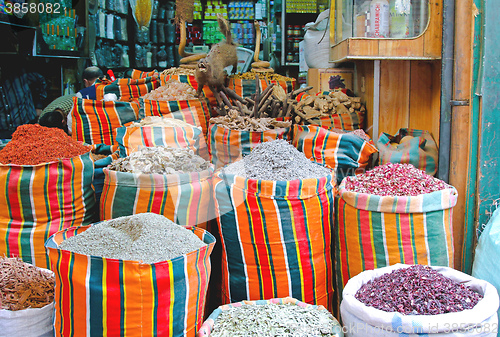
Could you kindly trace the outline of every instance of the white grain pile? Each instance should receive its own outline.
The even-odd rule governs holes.
[[[297,179],[316,178],[324,177],[330,174],[331,170],[323,166],[317,164],[311,161],[301,152],[284,140],[273,140],[275,141],[265,142],[258,145],[243,159],[229,165],[222,170],[226,174],[232,174],[250,179],[278,181],[289,181]]]
[[[121,217],[96,224],[85,231],[67,239],[60,244],[58,248],[81,254],[124,260],[139,261],[150,264],[168,260],[196,250],[206,245],[203,241],[198,238],[194,233],[176,224],[162,215],[151,213],[144,213]]]

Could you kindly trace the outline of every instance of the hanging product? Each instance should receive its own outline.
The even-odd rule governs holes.
[[[372,37],[379,38],[385,38],[389,37],[390,13],[389,6],[389,2],[386,0],[372,0],[370,6],[370,29]]]
[[[153,6],[152,0],[129,0],[132,11],[133,16],[139,28],[146,30],[149,26],[151,19],[152,14]]]

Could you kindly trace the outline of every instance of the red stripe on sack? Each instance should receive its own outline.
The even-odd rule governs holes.
[[[155,145],[153,141],[154,141],[153,131],[153,127],[143,127],[145,128],[140,128],[135,132],[139,131],[141,133],[142,131],[142,137],[141,135],[145,147],[154,147]]]
[[[274,282],[269,261],[269,258],[265,244],[266,240],[263,228],[263,223],[261,220],[261,210],[257,201],[257,196],[249,193],[247,195],[248,210],[251,213],[249,217],[254,243],[258,261],[255,261],[255,266],[258,266],[259,275],[255,275],[260,278],[261,283],[262,299],[274,298],[273,285]],[[254,298],[250,298],[252,301]],[[248,265],[250,264],[247,260]]]
[[[6,240],[8,241],[10,257],[16,257],[20,255],[19,237],[23,228],[22,220],[22,210],[19,198],[18,188],[22,174],[24,170],[22,166],[11,166],[10,171],[10,178],[7,182],[7,192],[6,196],[9,200],[10,205],[11,219],[9,228],[6,233],[7,235]]]
[[[49,235],[51,235],[62,229],[63,219],[63,209],[61,209],[61,205],[64,205],[64,200],[60,200],[59,188],[55,189],[52,187],[61,185],[60,181],[64,181],[65,177],[64,167],[59,171],[59,163],[52,163],[47,165],[48,172],[47,175],[47,183],[45,188],[46,194],[46,199],[50,209],[47,215],[51,215],[48,223],[49,229]],[[64,191],[62,195],[64,199]]]
[[[120,265],[119,260],[103,259],[103,263],[106,263],[106,292],[107,310],[106,308],[107,316],[106,318],[107,322],[107,332],[109,336],[119,336],[121,332],[121,310],[122,306],[121,299],[120,285],[122,281],[120,278]]]
[[[338,208],[339,208],[337,212],[338,216],[339,243],[338,249],[341,261],[341,276],[342,284],[345,285],[349,279],[349,275],[347,257],[347,249],[345,241],[345,227],[346,225],[345,220],[345,216],[344,218],[345,212],[344,207],[346,203],[342,198],[339,198]]]
[[[156,315],[157,331],[158,336],[169,336],[170,332],[170,325],[178,323],[183,325],[183,322],[173,322],[173,313],[171,310],[172,301],[174,301],[175,297],[173,293],[174,289],[170,287],[170,279],[174,275],[170,275],[169,262],[161,262],[156,264],[155,265],[155,272],[157,296],[157,306]]]
[[[71,306],[71,300],[72,296],[71,289],[73,281],[69,276],[69,270],[72,265],[72,257],[73,253],[62,251],[60,251],[61,257],[61,261],[58,267],[59,274],[61,277],[61,290],[58,292],[62,295],[60,300],[61,306],[60,311],[63,315],[61,318],[62,332],[62,336],[70,336],[71,331],[72,323],[75,319],[82,319],[78,317],[72,317],[70,314],[72,313]]]
[[[102,143],[109,145],[113,144],[112,138],[111,134],[112,134],[109,123],[108,122],[108,118],[105,105],[107,104],[104,101],[103,104],[95,104],[95,110],[98,118],[100,122],[100,128],[101,128],[100,132]]]
[[[163,176],[155,174],[152,174],[152,178],[154,181],[154,185],[151,186],[152,190],[151,193],[151,197],[152,197],[150,210],[147,211],[157,214],[162,214],[161,209],[162,205],[166,202],[169,204],[166,199],[167,191],[168,187],[166,186],[158,189],[155,187],[164,185]],[[170,219],[173,221],[175,219]]]
[[[371,270],[375,268],[374,259],[374,254],[372,249],[372,245],[371,230],[372,225],[370,217],[370,212],[362,210],[358,210],[359,214],[359,223],[361,235],[361,240],[360,247],[362,247],[362,251],[363,255],[362,254],[364,265],[364,270]]]

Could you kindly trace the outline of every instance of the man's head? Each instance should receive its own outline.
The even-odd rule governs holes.
[[[95,66],[90,66],[92,67],[88,67],[83,71],[83,75],[82,75],[85,88],[90,86],[93,85],[97,78],[98,78],[103,75],[103,73],[100,68],[99,68]]]
[[[61,110],[62,109],[57,108],[55,109],[47,112],[42,115],[39,119],[38,123],[43,126],[48,127],[53,127],[61,129],[67,133],[68,133],[68,128],[66,118]]]

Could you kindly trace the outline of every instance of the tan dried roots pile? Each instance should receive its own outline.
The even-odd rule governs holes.
[[[190,75],[194,76],[195,72],[195,69],[183,68],[179,68],[174,67],[167,69],[163,70],[161,74],[165,76],[172,75]]]
[[[294,79],[279,74],[273,73],[259,73],[259,78],[268,80],[279,81],[293,81]],[[250,79],[254,80],[256,77],[256,73],[252,71],[243,73],[238,74],[230,75],[230,79]]]
[[[310,96],[300,101],[295,105],[294,110],[296,117],[296,122],[300,122],[301,119],[309,120],[315,118],[336,114],[360,112],[364,112],[365,108],[361,101],[361,97],[350,97],[341,91],[333,91],[326,95]]]
[[[215,117],[210,119],[210,123],[216,124],[231,130],[250,131],[260,132],[272,129],[282,128],[286,128],[291,126],[291,121],[278,121],[273,118],[253,118],[246,116],[241,116],[237,110],[233,109],[228,112],[227,116]]]
[[[177,80],[172,78],[168,80],[164,86],[161,86],[156,89],[151,91],[143,96],[145,100],[168,101],[184,100],[197,99],[196,92],[190,85],[186,83],[182,83]]]
[[[41,269],[26,263],[17,258],[0,257],[0,308],[13,311],[22,310],[28,308],[41,308],[54,301],[54,293],[55,277],[50,271]]]

